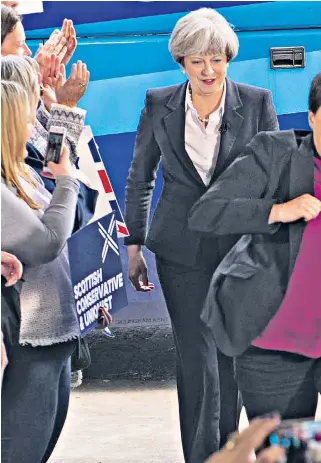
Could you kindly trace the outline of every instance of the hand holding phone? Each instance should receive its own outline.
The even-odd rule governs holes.
[[[67,147],[63,146],[62,152],[60,158],[59,163],[57,164],[53,162],[49,162],[48,165],[55,178],[66,175],[74,177],[74,169],[71,163],[69,155],[69,151]]]
[[[66,135],[66,130],[64,127],[52,126],[49,131],[48,138],[48,142],[45,156],[44,161],[44,165],[43,172],[51,172],[49,165],[50,161],[58,165],[64,144],[65,139]]]
[[[69,150],[64,144],[60,157],[58,164],[51,161],[48,162],[48,166],[47,166],[50,171],[44,172],[44,170],[41,174],[42,176],[54,179],[60,176],[66,175],[74,177],[74,170],[70,160],[69,154]]]
[[[282,422],[279,426],[267,439],[266,446],[282,446],[286,451],[287,459],[287,463],[321,463],[321,421],[305,420],[288,420]]]

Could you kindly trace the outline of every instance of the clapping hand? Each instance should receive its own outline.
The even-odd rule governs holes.
[[[44,44],[40,44],[34,58],[38,62],[41,74],[43,75],[43,72],[46,65],[46,61],[48,57],[54,56],[60,58],[61,62],[64,59],[68,49],[67,44],[67,40],[62,32],[56,29],[50,36],[48,40]]]
[[[67,41],[67,49],[64,57],[62,61],[63,65],[67,65],[73,55],[77,45],[76,33],[72,20],[65,19],[63,22],[62,31],[63,34]]]
[[[38,49],[35,55],[35,58],[39,65],[41,74],[43,74],[43,70],[46,62],[46,58],[54,55],[60,59],[62,64],[67,65],[72,57],[77,46],[76,32],[73,24],[72,20],[64,19],[61,31],[58,29],[54,30],[47,41],[44,44],[40,44]]]
[[[65,72],[61,73],[57,81],[56,89],[56,93],[57,103],[62,104],[68,106],[72,108],[75,107],[84,94],[87,88],[89,81],[90,74],[88,70],[86,65],[82,61],[78,61],[78,62],[72,65],[71,73],[68,79],[66,81]]]
[[[50,56],[46,56],[44,63],[42,78],[43,89],[42,94],[42,99],[48,111],[50,111],[51,105],[57,102],[56,93],[56,89],[58,81],[61,81],[64,75],[64,67],[61,63],[61,58],[53,54]]]
[[[48,111],[50,111],[51,105],[55,103],[63,104],[72,108],[75,107],[84,94],[87,88],[90,74],[87,70],[86,64],[80,61],[72,65],[71,73],[68,79],[66,81],[65,66],[62,64],[61,59],[53,54],[53,55],[46,57],[44,64],[42,79],[43,86],[42,99]]]

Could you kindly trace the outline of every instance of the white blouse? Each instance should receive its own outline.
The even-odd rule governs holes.
[[[220,130],[224,113],[225,100],[226,96],[226,86],[224,83],[224,89],[220,105],[217,110],[210,114],[208,126],[206,128],[198,118],[197,112],[193,105],[189,90],[189,85],[187,86],[185,104],[185,147],[186,151],[193,163],[205,185],[208,186],[214,172],[218,157],[220,146],[221,135]]]

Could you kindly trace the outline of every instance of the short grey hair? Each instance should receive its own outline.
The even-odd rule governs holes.
[[[169,46],[169,50],[173,58],[177,63],[183,64],[183,57],[197,54],[205,56],[207,55],[224,54],[227,56],[227,60],[230,61],[237,55],[239,47],[239,42],[237,36],[232,28],[223,16],[213,9],[209,8],[202,8],[191,12],[181,18],[176,24],[170,38]]]

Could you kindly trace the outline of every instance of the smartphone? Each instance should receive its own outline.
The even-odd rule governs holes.
[[[44,160],[44,164],[43,171],[46,172],[51,172],[48,166],[48,162],[60,163],[59,162],[62,150],[66,135],[66,128],[62,127],[55,126],[51,126],[49,131],[48,138],[48,142],[45,156]]]
[[[321,421],[313,421],[313,419],[305,419],[303,420],[291,420],[283,421],[274,432],[269,435],[265,444],[266,447],[271,446],[278,445],[284,448],[286,452],[286,463],[321,463]]]

